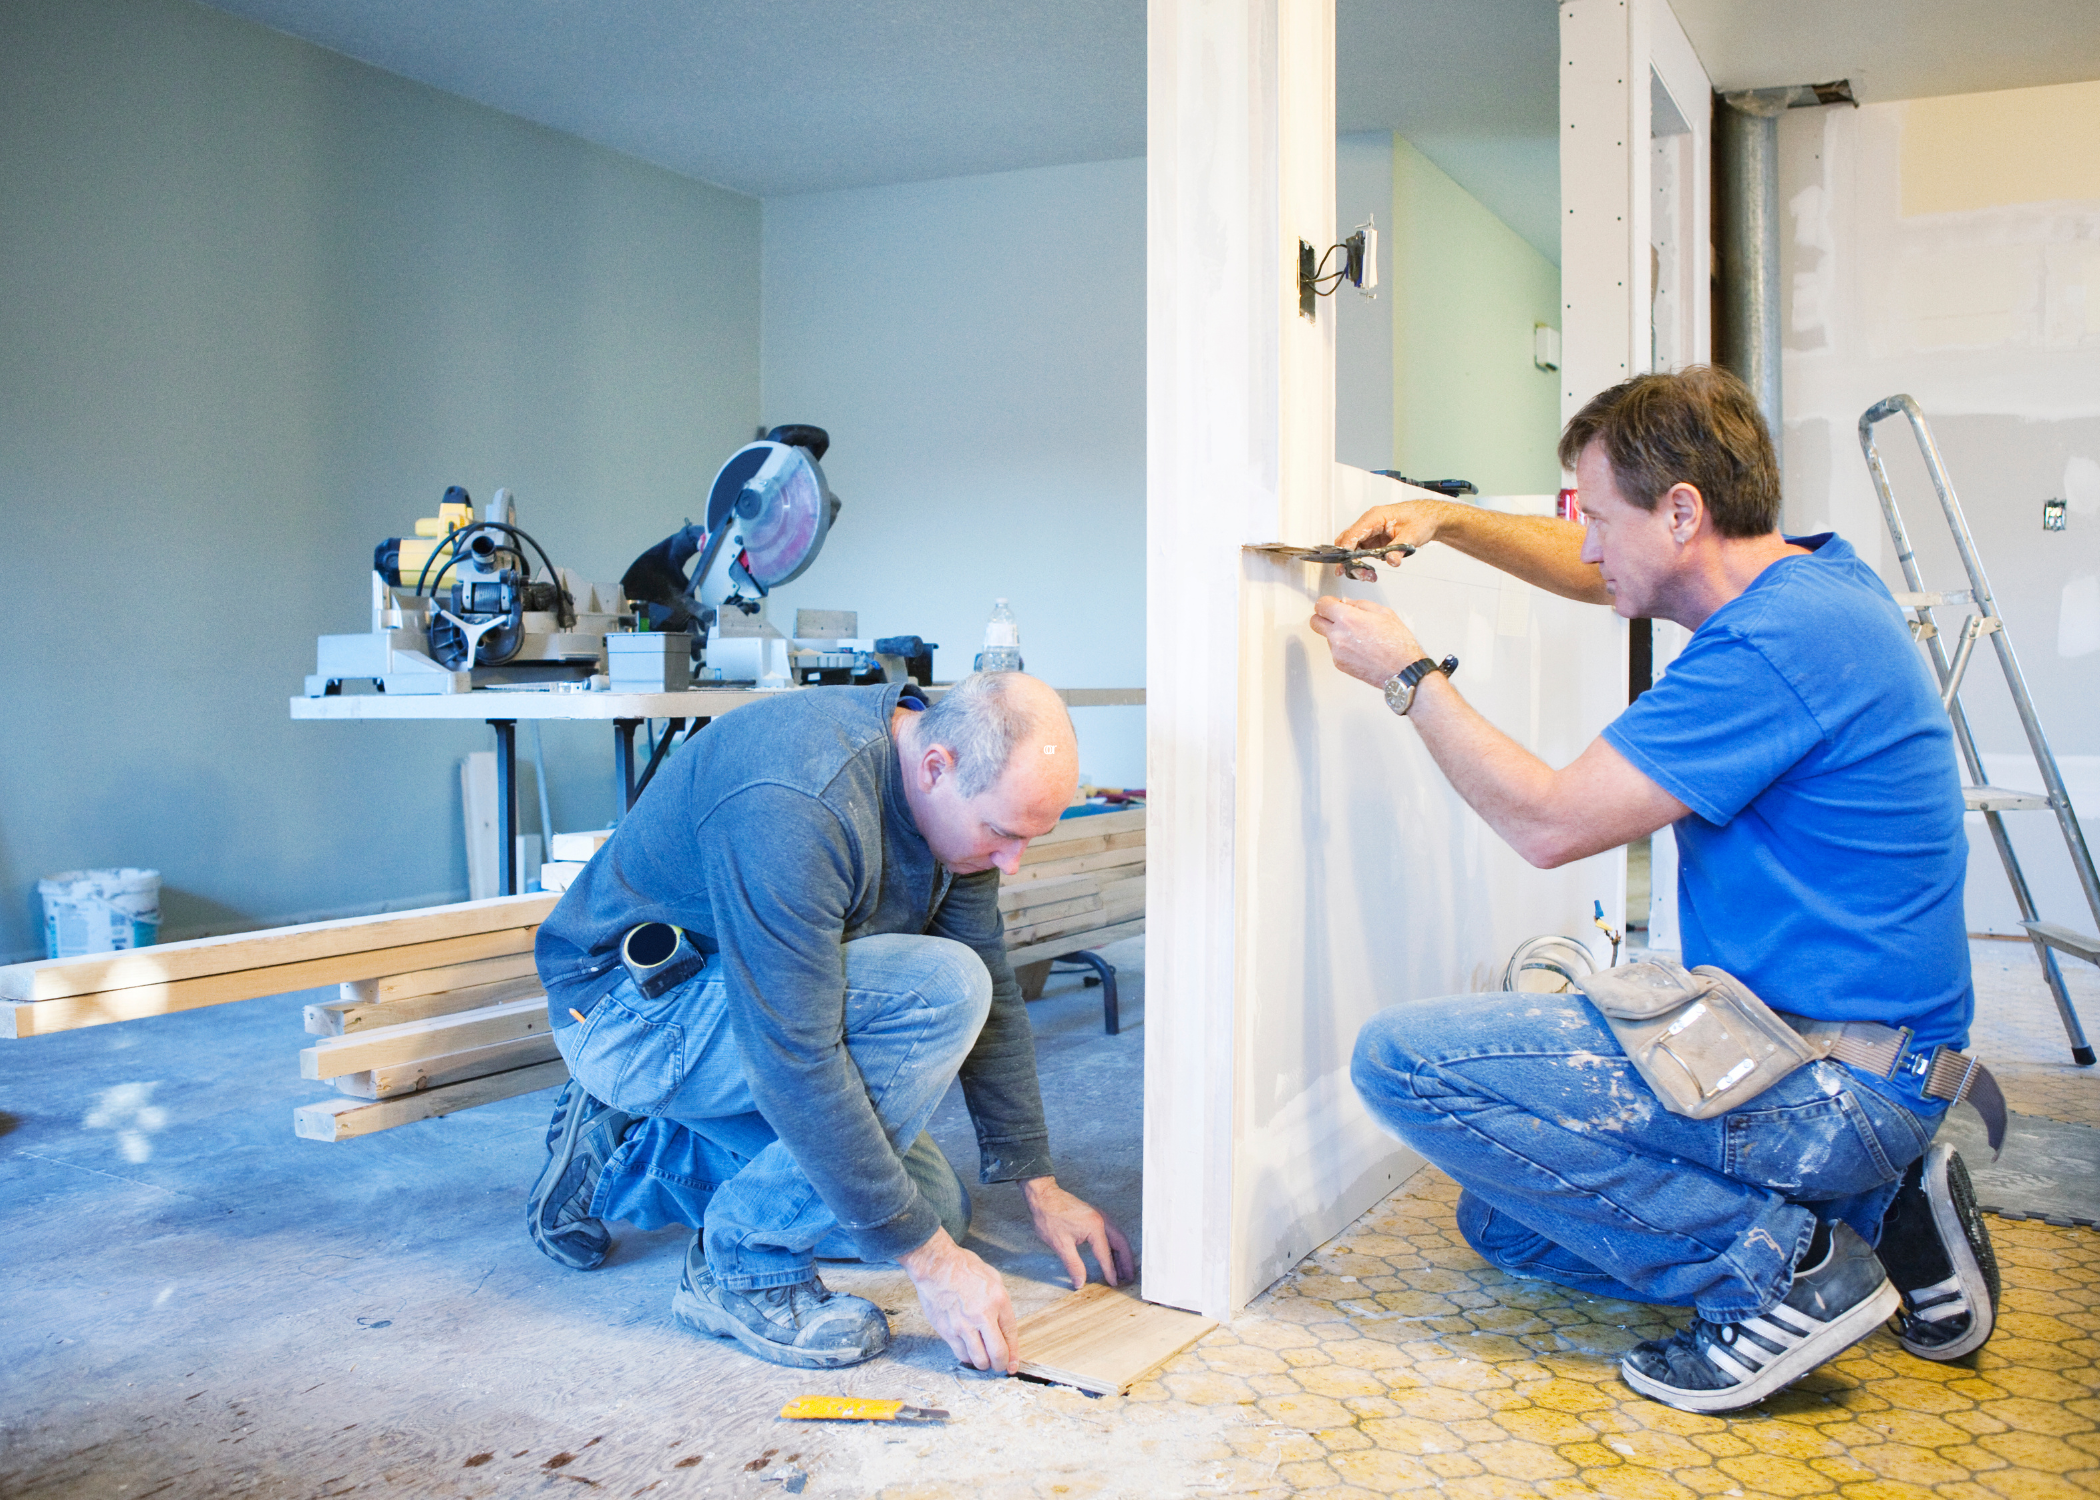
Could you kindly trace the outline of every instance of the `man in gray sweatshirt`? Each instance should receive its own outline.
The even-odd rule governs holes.
[[[980,1144],[982,1182],[1019,1181],[1038,1232],[1081,1285],[1085,1246],[1111,1283],[1133,1272],[1121,1231],[1053,1177],[1028,1018],[1003,947],[997,891],[1029,840],[1055,828],[1078,783],[1075,733],[1056,693],[1030,676],[1005,672],[967,677],[930,709],[909,685],[798,691],[726,714],[674,754],[538,931],[536,955],[560,1049],[572,1072],[549,1127],[550,1158],[531,1196],[527,1227],[549,1257],[583,1270],[601,1263],[610,1243],[604,1220],[698,1226],[672,1310],[682,1322],[776,1363],[823,1369],[876,1356],[890,1341],[883,1312],[865,1299],[828,1292],[813,1270],[815,1254],[900,1262],[933,1326],[959,1357],[981,1369],[1016,1367],[1013,1309],[998,1273],[958,1243],[968,1229],[968,1193],[923,1128],[952,1080],[960,1079]]]

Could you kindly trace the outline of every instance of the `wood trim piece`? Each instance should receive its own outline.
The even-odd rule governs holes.
[[[484,957],[531,946],[535,929],[521,926],[396,948],[386,948],[144,986],[33,1002],[0,1002],[0,1039],[19,1039],[87,1026],[152,1017],[204,1006],[278,995],[358,977],[368,977]]]
[[[134,991],[242,971],[277,968],[384,949],[398,949],[506,929],[533,929],[551,910],[558,896],[537,893],[217,937],[131,950],[0,967],[0,1001],[33,1002],[117,991]],[[489,952],[519,951],[512,948],[490,948]]]
[[[301,1078],[317,1080],[439,1057],[445,1054],[551,1031],[545,1000],[532,997],[473,1011],[323,1039],[300,1053]]]
[[[305,1030],[316,1036],[337,1036],[482,1008],[510,1000],[534,997],[544,1000],[544,991],[536,972],[521,976],[435,994],[417,994],[398,1000],[340,1000],[306,1007]]]
[[[1217,1327],[1214,1319],[1142,1301],[1132,1293],[1092,1282],[1018,1324],[1017,1331],[1021,1373],[1103,1395],[1125,1395],[1131,1387]]]
[[[507,1040],[424,1059],[340,1076],[333,1081],[341,1093],[366,1100],[391,1098],[557,1059],[560,1055],[551,1031]]]
[[[389,1099],[369,1102],[352,1098],[335,1098],[295,1107],[293,1114],[295,1134],[308,1140],[337,1141],[351,1139],[564,1083],[567,1077],[567,1068],[560,1059]]]

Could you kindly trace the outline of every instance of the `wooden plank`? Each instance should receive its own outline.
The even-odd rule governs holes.
[[[1126,938],[1141,935],[1145,930],[1145,919],[1140,918],[1096,929],[1092,929],[1009,949],[1007,955],[1010,964],[1019,965],[1098,947]]]
[[[452,991],[537,973],[530,948],[523,951],[478,961],[418,971],[384,975],[377,978],[347,982],[341,987],[342,1000],[389,1002],[413,996]]]
[[[93,1025],[152,1017],[203,1006],[278,995],[358,977],[366,977],[484,957],[530,947],[535,929],[521,926],[395,948],[385,948],[132,988],[32,1002],[0,1003],[0,1038],[22,1038]]]
[[[1052,880],[1027,882],[1011,887],[1002,884],[998,899],[999,910],[1007,913],[1069,899],[1079,896],[1098,894],[1103,878],[1097,873],[1089,872],[1062,876]]]
[[[1105,883],[1091,905],[1060,903],[1036,908],[1017,914],[1019,919],[1009,925],[1010,942],[1026,941],[1034,937],[1047,937],[1074,930],[1083,925],[1102,925],[1141,913],[1144,909],[1145,881],[1142,876]],[[1059,907],[1071,907],[1072,915],[1061,913]]]
[[[476,1009],[510,1000],[545,996],[536,972],[523,976],[430,995],[414,995],[398,1000],[365,1001],[341,1000],[306,1007],[306,1032],[321,1036],[336,1036]]]
[[[1020,1321],[1017,1328],[1021,1373],[1103,1395],[1125,1395],[1131,1387],[1218,1326],[1213,1319],[1142,1301],[1131,1292],[1092,1282],[1049,1307]]]
[[[1061,840],[1054,843],[1043,840],[1032,841],[1021,854],[1021,865],[1024,870],[1031,864],[1052,860],[1103,853],[1109,848],[1109,841],[1105,836],[1080,840]]]
[[[163,986],[185,980],[265,968],[282,968],[312,961],[385,949],[398,949],[506,929],[533,928],[553,908],[557,896],[537,893],[167,944],[138,949],[0,967],[0,1000],[29,1002]]]
[[[1051,925],[1064,924],[1105,910],[1105,903],[1099,895],[1088,895],[1066,900],[1049,903],[1015,915],[1010,924],[1011,930],[1024,934],[1036,931]]]
[[[1095,928],[1117,924],[1143,914],[1145,907],[1143,897],[1139,896],[1114,903],[1104,904],[1100,909],[1012,929],[1006,940],[1011,946],[1008,951],[1057,938],[1063,938]]]
[[[1017,874],[1002,879],[1002,890],[1063,876],[1131,866],[1143,867],[1146,850],[1141,842],[1130,848],[1104,850],[1090,855],[1070,858],[1046,859],[1033,863],[1024,862]]]
[[[426,1059],[339,1076],[333,1081],[339,1092],[363,1099],[385,1099],[548,1061],[560,1055],[551,1031],[480,1046]]]
[[[1142,807],[1120,811],[1063,818],[1056,829],[1033,840],[1031,846],[1053,846],[1057,843],[1145,830],[1146,812]]]
[[[536,998],[517,1000],[456,1015],[438,1017],[324,1039],[300,1053],[301,1077],[316,1080],[432,1058],[469,1048],[550,1031],[545,1000]]]
[[[563,1083],[567,1077],[566,1064],[556,1060],[389,1099],[368,1102],[352,1098],[335,1098],[299,1106],[293,1110],[294,1133],[303,1138],[330,1142],[351,1139]]]

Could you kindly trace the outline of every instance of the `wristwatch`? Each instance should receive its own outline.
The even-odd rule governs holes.
[[[1384,696],[1388,707],[1396,714],[1404,717],[1409,714],[1419,682],[1431,672],[1441,672],[1448,678],[1454,674],[1459,664],[1458,657],[1449,654],[1441,663],[1424,657],[1403,668],[1384,683]]]

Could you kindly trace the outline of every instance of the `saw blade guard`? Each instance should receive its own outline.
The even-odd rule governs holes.
[[[821,551],[836,505],[814,456],[806,448],[764,439],[737,451],[720,470],[710,491],[706,522],[711,544],[719,535],[724,551],[736,538],[742,541],[735,553],[724,559],[754,587],[761,596],[799,576]]]

